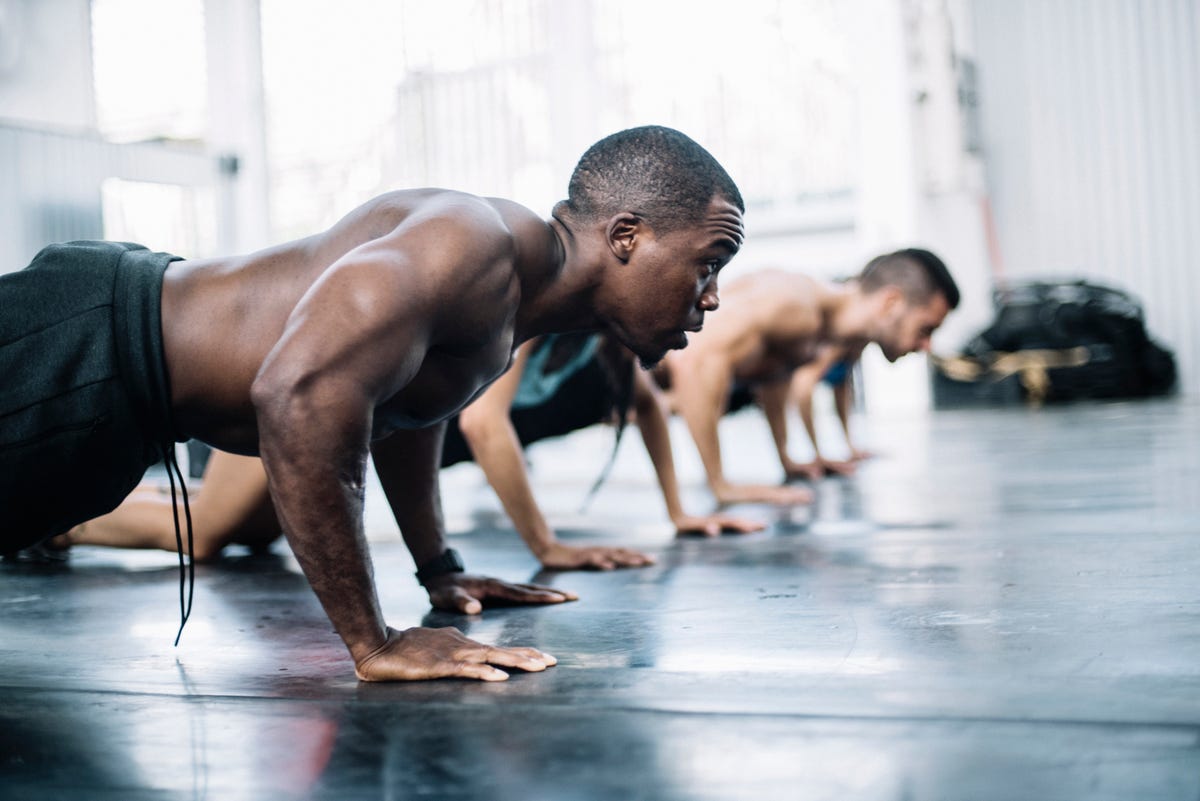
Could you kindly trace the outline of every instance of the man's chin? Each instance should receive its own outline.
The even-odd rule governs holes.
[[[659,352],[652,354],[641,352],[636,354],[638,362],[642,369],[647,370],[653,370],[662,361],[665,356],[665,352]]]
[[[660,347],[656,347],[652,349],[640,348],[634,351],[640,365],[643,369],[650,370],[657,366],[664,358],[670,349],[664,349]]]
[[[635,355],[640,365],[645,369],[651,369],[659,364],[669,351],[685,348],[688,343],[687,334],[680,331],[677,336],[671,338],[666,342],[664,337],[659,337],[657,341],[636,343],[626,340],[621,343]]]

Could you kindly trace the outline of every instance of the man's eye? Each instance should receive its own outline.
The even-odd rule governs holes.
[[[706,275],[710,276],[716,273],[720,265],[719,261],[710,261],[705,263],[706,271]]]

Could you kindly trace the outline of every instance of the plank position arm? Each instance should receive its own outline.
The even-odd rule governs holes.
[[[850,420],[854,396],[854,369],[862,355],[862,349],[846,354],[844,358],[846,365],[846,371],[845,380],[833,386],[833,393],[836,411],[850,455],[850,462],[856,462],[871,458],[872,454],[869,450],[861,449],[856,446],[850,430]]]
[[[815,390],[822,378],[834,365],[841,354],[841,349],[825,346],[819,349],[815,358],[795,369],[789,379],[785,378],[763,387],[759,394],[758,399],[769,424],[783,470],[788,479],[801,478],[812,480],[820,479],[826,472],[826,463],[821,454],[813,414],[813,398]],[[786,417],[786,406],[789,393],[795,400],[799,416],[812,446],[813,456],[811,461],[803,463],[792,460],[788,454],[788,437]]]
[[[573,546],[560,542],[536,502],[523,455],[522,447],[510,414],[529,356],[539,343],[536,339],[526,343],[519,349],[513,366],[460,414],[459,423],[463,436],[521,538],[543,566],[552,569],[574,569],[581,568],[610,569],[618,567],[651,565],[654,560],[642,553],[626,548],[603,546]]]
[[[851,351],[843,349],[826,348],[819,354],[817,359],[795,371],[791,385],[791,391],[797,405],[797,409],[813,448],[813,460],[797,466],[798,473],[815,480],[826,474],[848,476],[855,472],[855,459],[843,460],[831,460],[822,455],[818,442],[813,412],[813,396],[817,385],[838,362],[846,362],[846,379],[832,388],[838,417],[846,438],[847,446],[853,451],[849,434],[850,401],[852,397],[851,370],[853,365],[861,355],[861,349]]]
[[[398,393],[413,380],[437,338],[440,308],[455,305],[448,287],[472,285],[461,277],[492,267],[512,273],[492,247],[446,249],[446,239],[478,245],[479,236],[435,214],[431,223],[409,218],[393,232],[354,249],[327,270],[295,307],[278,342],[264,361],[250,393],[257,412],[261,453],[280,521],[298,562],[355,662],[358,677],[367,680],[421,679],[452,675],[499,681],[508,675],[491,664],[541,671],[554,659],[530,649],[498,649],[470,641],[454,629],[398,631],[386,626],[378,598],[363,523],[364,478],[375,407]],[[439,526],[433,522],[422,530],[405,532],[416,559],[438,547]],[[412,474],[413,493],[436,491],[436,466],[418,455]],[[412,511],[413,519],[435,520],[436,499],[428,497],[426,508]],[[411,254],[432,254],[419,266]],[[423,479],[414,477],[424,470],[433,474]]]
[[[702,534],[706,536],[716,536],[723,532],[749,533],[765,529],[765,524],[719,513],[704,515],[688,515],[682,507],[674,464],[669,432],[669,423],[660,392],[647,371],[635,368],[634,391],[633,396],[639,430],[655,471],[668,514],[678,534]]]
[[[812,494],[803,488],[797,487],[731,483],[724,477],[718,429],[719,419],[725,407],[730,390],[732,366],[714,354],[708,354],[706,358],[698,363],[682,363],[683,369],[674,369],[673,387],[676,407],[684,419],[695,442],[705,468],[710,488],[720,504],[747,502],[761,502],[779,504],[810,503]]]

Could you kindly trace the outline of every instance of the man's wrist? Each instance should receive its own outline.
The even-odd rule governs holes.
[[[415,574],[419,583],[424,585],[430,580],[447,574],[464,572],[464,565],[460,555],[452,548],[447,547],[442,553],[418,566]]]

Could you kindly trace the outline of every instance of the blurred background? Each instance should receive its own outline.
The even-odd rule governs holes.
[[[1200,324],[1192,311],[1200,283],[1189,257],[1200,249],[1200,17],[1195,0],[837,0],[514,0],[0,0],[0,272],[20,269],[48,242],[85,238],[125,239],[192,258],[231,253],[317,232],[366,199],[388,189],[433,185],[513,198],[544,214],[563,195],[574,160],[597,138],[624,127],[655,122],[680,128],[711,150],[738,182],[747,201],[748,244],[730,268],[730,277],[768,266],[833,277],[852,274],[876,253],[906,246],[930,247],[947,261],[964,291],[964,304],[935,338],[935,351],[953,354],[993,319],[992,290],[1006,280],[1083,277],[1129,291],[1143,303],[1150,333],[1175,351],[1182,393],[1200,393]],[[916,355],[891,368],[870,351],[863,366],[867,410],[920,410],[932,403],[930,368]]]

